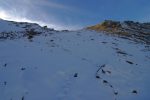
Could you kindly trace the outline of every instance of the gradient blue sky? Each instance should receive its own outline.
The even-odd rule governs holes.
[[[0,18],[5,19],[19,21],[23,21],[36,22],[42,24],[47,24],[49,27],[53,27],[57,29],[75,29],[85,27],[91,25],[96,24],[106,19],[119,20],[124,20],[145,21],[150,21],[150,0],[0,0]]]

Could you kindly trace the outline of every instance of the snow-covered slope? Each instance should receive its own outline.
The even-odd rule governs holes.
[[[150,82],[149,78],[150,66],[150,49],[149,45],[143,44],[138,44],[132,41],[116,37],[109,36],[105,34],[87,30],[71,31],[67,32],[67,31],[60,32],[54,31],[46,31],[44,28],[40,33],[42,34],[35,35],[34,38],[23,37],[15,39],[2,38],[0,42],[0,100],[150,100]],[[6,22],[0,22],[0,28],[1,34],[4,30],[9,32],[17,29],[22,30],[19,26],[10,25],[9,27],[4,26]],[[17,34],[21,34],[19,31]]]
[[[0,34],[1,32],[0,37],[0,39],[14,39],[23,37],[27,37],[29,38],[35,36],[33,35],[37,35],[41,33],[43,34],[49,32],[54,31],[54,29],[47,28],[47,26],[42,27],[35,23],[19,22],[8,21],[0,19]]]

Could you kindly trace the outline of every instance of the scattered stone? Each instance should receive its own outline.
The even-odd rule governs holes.
[[[51,45],[51,47],[55,47],[55,45]]]
[[[60,32],[69,32],[69,30],[63,30]]]
[[[96,78],[100,79],[100,76],[96,75]]]
[[[76,73],[75,72],[74,77],[78,77],[78,73]]]
[[[50,40],[52,42],[55,40]]]
[[[108,42],[103,42],[101,43],[106,44]]]
[[[22,71],[27,69],[25,68],[21,68]]]
[[[24,100],[24,96],[20,99],[23,100]]]
[[[27,38],[31,41],[32,41],[33,35],[29,35]]]
[[[104,80],[103,79],[103,83],[108,83],[108,81]]]
[[[112,44],[116,45],[116,43],[112,42]]]
[[[7,65],[7,63],[6,63],[2,66],[6,67]]]
[[[95,39],[90,39],[93,40]]]
[[[114,88],[112,87],[114,86],[110,85],[111,88]]]
[[[132,93],[137,94],[138,93],[137,90],[133,90]]]
[[[118,55],[119,54],[127,55],[128,54],[122,51],[117,51]]]
[[[47,26],[43,26],[44,29],[48,29],[48,27]]]
[[[127,63],[132,64],[134,63],[130,61],[126,61]]]
[[[118,92],[116,91],[113,93],[116,95],[118,95]]]
[[[105,74],[106,73],[102,68],[102,73]]]
[[[7,83],[8,82],[4,81],[4,85],[7,85]]]
[[[105,67],[105,64],[101,66],[102,68]]]
[[[105,71],[110,74],[111,74],[111,71]]]

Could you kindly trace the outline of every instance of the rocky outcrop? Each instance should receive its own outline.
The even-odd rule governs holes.
[[[108,34],[120,36],[120,37],[129,39],[133,40],[137,42],[143,43],[150,44],[150,23],[142,23],[131,21],[125,21],[121,22],[119,21],[105,20],[103,23],[99,24],[89,27],[86,28],[88,29],[102,32],[103,31],[104,33],[108,33]]]

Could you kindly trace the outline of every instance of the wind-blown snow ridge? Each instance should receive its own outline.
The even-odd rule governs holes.
[[[150,46],[146,44],[137,44],[136,42],[125,39],[104,34],[103,32],[97,32],[84,29],[77,31],[57,31],[49,29],[46,27],[41,27],[36,24],[31,24],[27,23],[21,24],[14,24],[14,22],[0,21],[0,34],[6,33],[17,34],[12,38],[8,38],[11,36],[6,36],[1,37],[0,46],[0,100],[149,100],[150,98],[150,82],[149,77],[150,67]],[[17,39],[16,36],[21,36]]]

